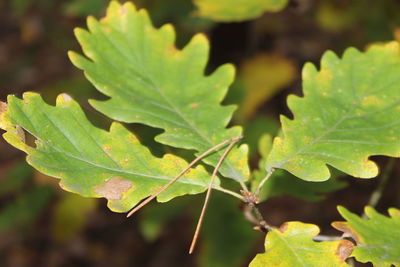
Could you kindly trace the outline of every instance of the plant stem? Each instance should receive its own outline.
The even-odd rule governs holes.
[[[244,200],[243,196],[233,191],[229,190],[225,188],[219,187],[213,187],[213,189],[214,189],[221,192],[228,194],[241,200],[242,201]]]
[[[252,209],[258,222],[258,225],[261,229],[262,230],[266,232],[270,231],[274,228],[268,224],[262,215],[255,203],[248,203],[247,205]]]
[[[233,140],[230,144],[226,149],[216,165],[212,174],[208,188],[203,206],[198,222],[196,228],[192,241],[189,251],[189,254],[192,254],[196,245],[200,231],[207,207],[208,205],[212,190],[212,186],[217,175],[219,169],[224,160],[229,152],[236,143],[236,142],[240,140]]]
[[[395,164],[396,160],[395,158],[390,158],[383,171],[381,175],[379,183],[376,189],[372,193],[367,205],[375,208],[381,198],[384,190],[389,179],[392,171]],[[362,218],[366,218],[365,212],[362,216]]]
[[[259,203],[259,198],[257,194],[251,192],[245,191],[242,190],[241,192],[243,196],[243,200],[246,204],[244,211],[244,214],[246,218],[247,219],[251,222],[256,224],[260,231],[261,230],[265,232],[266,232],[270,231],[273,227],[269,225],[263,217],[257,206],[258,201]]]
[[[241,186],[244,191],[249,191],[247,185],[242,181],[239,182]]]
[[[258,195],[261,189],[264,184],[271,176],[274,172],[274,169],[270,170],[272,171],[268,171],[267,175],[266,175],[257,187],[255,193],[256,191],[257,196]]]
[[[183,175],[194,165],[199,161],[212,152],[228,143],[236,142],[243,138],[243,136],[240,136],[236,138],[230,138],[214,146],[205,152],[203,153],[195,159],[184,169],[176,176],[166,184],[163,186],[155,193],[146,199],[130,211],[127,215],[127,217],[129,217],[151,201],[155,198],[175,182]]]

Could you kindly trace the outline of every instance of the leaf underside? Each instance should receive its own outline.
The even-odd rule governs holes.
[[[259,17],[265,12],[276,12],[282,10],[287,4],[289,0],[217,0],[219,1],[211,0],[194,0],[195,5],[198,7],[200,16],[212,19],[212,20],[224,22],[240,21],[252,19]]]
[[[316,242],[311,239],[318,234],[319,230],[318,226],[311,224],[306,224],[299,222],[287,222],[278,229],[274,229],[267,234],[265,242],[265,253],[257,255],[250,264],[249,267],[301,266],[314,267],[324,266],[329,267],[344,266],[348,266],[344,260],[348,257],[353,246],[351,242],[347,240]]]
[[[181,51],[175,47],[175,33],[173,27],[167,24],[158,29],[154,28],[145,10],[136,10],[132,3],[121,5],[114,1],[109,4],[106,17],[99,21],[91,17],[87,18],[88,30],[76,29],[75,33],[86,57],[73,52],[68,53],[74,65],[83,70],[86,76],[99,91],[111,98],[105,101],[89,101],[93,107],[112,119],[130,123],[140,123],[166,130],[155,138],[157,142],[175,147],[195,150],[200,154],[227,139],[240,136],[242,131],[241,127],[226,128],[234,110],[234,106],[220,106],[234,75],[233,65],[224,65],[208,76],[203,75],[208,60],[209,46],[207,39],[201,34],[196,35]],[[247,146],[243,145],[232,150],[220,168],[221,174],[241,182],[247,180],[249,173],[247,158]],[[222,154],[221,150],[205,158],[204,162],[215,166]]]
[[[400,54],[399,43],[391,42],[385,45],[373,45],[364,53],[352,48],[347,49],[341,60],[332,52],[326,52],[321,61],[321,68],[319,72],[312,63],[307,63],[303,70],[303,85],[304,97],[289,96],[288,105],[294,115],[294,120],[281,116],[283,136],[275,138],[272,150],[265,166],[270,171],[274,168],[282,168],[305,180],[312,181],[325,181],[331,176],[327,164],[355,177],[366,178],[376,177],[378,169],[375,163],[368,158],[373,155],[382,155],[396,157],[400,157]]]
[[[95,127],[89,122],[79,105],[68,96],[64,94],[58,96],[56,106],[47,105],[37,93],[25,93],[22,100],[12,95],[8,97],[7,111],[2,113],[0,119],[0,126],[7,131],[3,136],[10,144],[26,152],[28,163],[43,173],[61,179],[60,185],[63,189],[80,194],[86,197],[104,197],[108,199],[108,205],[111,210],[118,212],[126,212],[141,200],[155,192],[187,166],[187,162],[178,157],[168,154],[161,158],[154,157],[149,150],[139,142],[136,136],[119,123],[112,123],[109,132]],[[159,201],[164,202],[174,197],[186,194],[195,194],[205,191],[209,182],[209,176],[201,165],[186,174],[168,189],[158,196]],[[36,138],[36,147],[31,147],[25,143],[21,127],[31,134]]]
[[[400,210],[393,208],[389,209],[389,213],[390,217],[385,216],[377,212],[372,207],[366,207],[365,210],[368,219],[364,219],[349,211],[343,207],[339,206],[338,209],[340,213],[346,220],[346,222],[334,222],[332,225],[337,229],[351,236],[357,242],[357,246],[355,247],[351,256],[353,256],[359,261],[364,263],[371,262],[378,267],[400,266],[400,244],[399,240],[400,234]]]

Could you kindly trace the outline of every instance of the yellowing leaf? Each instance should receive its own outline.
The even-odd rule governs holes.
[[[89,122],[79,105],[66,94],[57,97],[57,106],[47,105],[37,93],[25,93],[23,100],[13,96],[8,96],[8,103],[7,112],[3,112],[0,117],[0,126],[7,131],[3,136],[8,143],[28,153],[27,162],[44,174],[62,179],[59,184],[63,189],[80,194],[87,197],[104,197],[108,199],[108,205],[111,210],[118,212],[126,212],[141,200],[156,191],[187,166],[186,162],[178,157],[168,154],[161,158],[157,158],[151,154],[149,150],[141,144],[135,136],[119,123],[113,123],[109,132],[95,127]],[[174,197],[186,194],[194,194],[202,192],[207,188],[209,181],[209,174],[200,166],[187,173],[168,189],[158,196],[159,201],[164,202]],[[31,134],[37,139],[35,148],[24,143],[17,131],[17,127],[21,127]]]
[[[282,168],[305,180],[312,181],[325,181],[331,176],[327,164],[355,177],[366,178],[375,177],[378,173],[378,169],[375,163],[368,158],[373,155],[400,156],[400,51],[398,42],[392,42],[385,45],[373,45],[364,53],[352,48],[347,49],[341,60],[332,52],[326,52],[321,61],[321,68],[319,72],[312,63],[307,63],[303,70],[303,87],[304,97],[289,96],[288,105],[294,115],[294,120],[281,116],[282,130],[282,137],[275,138],[272,150],[265,166],[270,171],[274,168]]]
[[[351,252],[353,245],[350,241],[345,240],[337,241],[331,241],[315,242],[312,238],[318,234],[319,230],[318,226],[311,224],[306,224],[299,222],[287,222],[278,229],[274,229],[267,234],[265,242],[265,253],[257,255],[250,264],[249,267],[276,267],[280,266],[284,267],[289,266],[326,267],[349,266],[344,260],[348,257]]]
[[[156,137],[156,141],[171,146],[194,150],[200,154],[227,139],[240,136],[242,131],[241,127],[226,128],[234,110],[234,106],[221,106],[221,102],[225,95],[234,75],[234,68],[230,65],[222,66],[209,76],[205,76],[204,72],[208,57],[209,45],[204,35],[197,35],[180,51],[175,46],[175,32],[171,25],[165,25],[158,30],[153,27],[145,10],[137,11],[131,2],[121,5],[113,0],[108,8],[106,17],[99,21],[90,16],[88,20],[89,31],[77,28],[75,33],[87,58],[73,52],[69,54],[72,61],[78,68],[83,69],[86,76],[99,91],[110,97],[107,101],[89,101],[94,108],[115,120],[132,123],[140,123],[166,130]],[[243,146],[233,149],[222,165],[220,171],[223,175],[241,182],[245,181],[249,175],[247,159],[247,146]],[[222,154],[220,150],[204,159],[204,162],[215,166]]]
[[[254,115],[260,105],[290,84],[294,80],[296,73],[296,68],[292,61],[278,55],[268,54],[259,54],[243,62],[240,71],[241,78],[244,84],[246,92],[243,102],[240,107],[238,112],[242,113],[242,115],[247,120]]]
[[[377,267],[381,267],[400,266],[400,244],[399,240],[400,234],[400,210],[393,208],[389,209],[390,218],[381,214],[380,214],[370,207],[365,207],[365,213],[369,219],[364,219],[349,211],[346,208],[339,206],[338,209],[340,213],[346,220],[346,222],[334,222],[332,225],[337,229],[349,235],[357,242],[357,246],[355,247],[351,256],[353,256],[359,261],[364,263],[371,262]]]
[[[199,15],[208,18],[212,19],[216,21],[226,22],[239,21],[247,20],[256,18],[260,16],[265,12],[276,12],[282,10],[287,4],[289,0],[216,0],[194,0],[195,5],[199,8]]]

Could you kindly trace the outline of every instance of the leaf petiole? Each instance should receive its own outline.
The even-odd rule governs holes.
[[[258,195],[259,195],[260,191],[262,187],[265,183],[271,176],[274,172],[274,169],[271,169],[271,170],[267,172],[267,174],[260,183],[257,187],[255,191],[255,194]]]

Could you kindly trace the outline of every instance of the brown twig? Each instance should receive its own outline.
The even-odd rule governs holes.
[[[260,227],[262,231],[267,232],[272,230],[274,228],[268,224],[262,215],[255,203],[250,203],[248,204],[253,210],[255,215],[257,220],[258,220],[259,227]]]
[[[195,159],[184,169],[176,176],[166,184],[160,188],[157,192],[153,194],[138,205],[130,211],[127,215],[127,217],[129,217],[139,210],[160,194],[175,182],[183,175],[194,165],[199,161],[212,152],[228,143],[236,142],[243,138],[243,136],[240,136],[236,138],[231,138],[224,141],[214,146],[199,156]]]
[[[246,204],[245,209],[245,213],[249,214],[245,215],[246,218],[251,218],[250,222],[257,224],[256,230],[257,229],[266,232],[270,231],[273,227],[268,224],[262,215],[257,206],[258,201],[259,203],[259,198],[258,194],[250,193],[252,192],[244,191],[242,189],[241,194],[243,195],[245,204]],[[251,212],[253,212],[254,216],[251,215]]]
[[[229,152],[239,139],[235,140],[233,140],[230,144],[226,149],[216,165],[212,174],[208,188],[203,206],[198,222],[196,228],[191,244],[189,251],[189,254],[192,254],[196,245],[200,231],[201,227],[209,201],[211,195],[212,187],[213,184],[216,176],[221,165],[223,161],[226,157]]]

